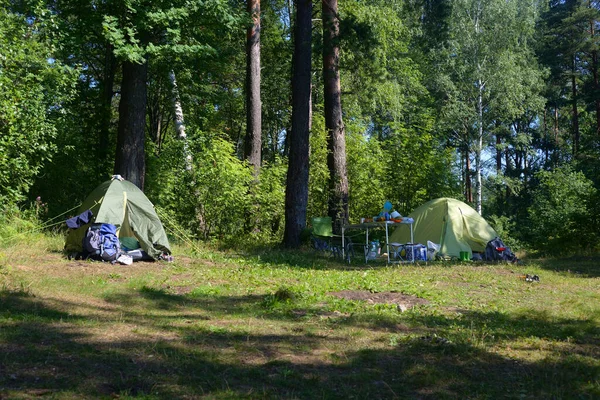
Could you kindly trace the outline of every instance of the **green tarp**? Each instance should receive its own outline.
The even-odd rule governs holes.
[[[78,213],[82,213],[89,209],[93,212],[93,223],[111,223],[119,228],[119,237],[127,240],[134,237],[140,244],[140,248],[157,260],[162,253],[171,254],[170,246],[162,224],[152,204],[141,190],[131,182],[114,177],[112,179],[101,184],[86,198],[79,209]],[[70,251],[82,251],[82,240],[89,225],[70,231],[66,239],[65,250]]]
[[[468,252],[470,258],[473,252],[484,252],[488,242],[498,236],[495,231],[472,207],[461,201],[450,198],[439,198],[429,201],[416,209],[408,216],[414,219],[414,242],[426,245],[428,240],[441,246],[438,254],[444,257],[453,257],[460,258],[460,252]],[[401,225],[390,235],[390,242],[405,243],[410,242],[410,231],[408,225]]]

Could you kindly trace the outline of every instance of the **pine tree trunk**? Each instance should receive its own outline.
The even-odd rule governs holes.
[[[285,216],[284,245],[289,248],[299,247],[301,243],[301,234],[306,225],[306,213],[308,201],[309,155],[309,128],[311,81],[311,58],[312,0],[296,0],[296,20],[294,32],[294,53],[292,87],[292,127],[289,137],[289,163],[287,175],[285,206]]]
[[[544,110],[543,121],[544,143],[544,162],[547,166],[549,159],[549,139],[548,135],[547,112],[548,110],[545,106]]]
[[[143,190],[145,174],[145,151],[144,153],[147,92],[146,86],[147,70],[147,63],[139,64],[126,61],[123,65],[122,70],[121,98],[119,106],[119,119],[117,144],[114,173],[119,174]]]
[[[572,58],[572,72],[571,76],[572,94],[572,114],[573,144],[573,154],[577,155],[579,151],[579,146],[580,136],[578,116],[578,112],[577,97],[578,95],[576,79],[576,66],[575,55]]]
[[[105,52],[104,71],[102,86],[102,111],[99,137],[98,158],[103,161],[99,165],[99,173],[106,173],[105,167],[108,165],[109,155],[109,137],[112,115],[112,101],[114,93],[113,85],[114,87],[116,64],[116,60],[113,53],[113,46],[107,43]]]
[[[328,134],[328,166],[330,175],[329,188],[329,215],[332,219],[334,232],[339,234],[344,223],[348,221],[348,182],[346,162],[345,137],[345,131],[342,118],[340,78],[339,69],[339,29],[338,6],[337,0],[322,0],[323,37],[323,70],[324,92],[324,105],[325,121]]]
[[[479,85],[478,108],[478,132],[477,141],[475,149],[476,188],[476,210],[481,216],[482,212],[482,168],[481,157],[483,145],[483,84],[480,79],[477,85]]]
[[[600,90],[598,74],[598,51],[594,48],[591,52],[591,66],[590,66],[593,78],[593,94],[595,99],[596,121],[596,134],[600,137]],[[593,18],[589,23],[590,29],[590,43],[596,43],[597,39],[595,36],[595,26],[596,22]],[[588,7],[593,10],[594,6],[591,0],[588,0]]]
[[[510,154],[508,149],[505,149],[505,174],[508,176],[512,175],[511,174],[512,167],[510,158]],[[509,186],[507,184],[506,189],[506,198],[508,202],[512,193]]]
[[[502,152],[501,150],[502,142],[500,133],[496,133],[496,174],[499,175],[502,173]],[[498,128],[500,124],[498,122],[497,124],[497,128]]]
[[[260,0],[247,0],[247,10],[252,19],[253,25],[247,31],[247,42],[246,89],[246,131],[245,156],[249,164],[253,166],[255,175],[259,173],[261,162],[262,130],[261,109],[261,93],[260,86],[261,82],[260,59],[260,32],[261,28],[260,21]]]

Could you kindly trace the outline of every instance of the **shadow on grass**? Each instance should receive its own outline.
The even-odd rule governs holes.
[[[553,271],[568,273],[576,276],[594,278],[600,277],[600,257],[596,256],[595,257],[581,256],[575,256],[566,258],[565,258],[530,260],[540,265],[541,268]]]
[[[448,260],[420,261],[413,263],[409,261],[399,261],[391,259],[389,264],[386,257],[382,255],[375,260],[366,261],[361,249],[356,249],[349,263],[340,257],[334,257],[330,253],[316,250],[307,246],[296,250],[292,250],[276,247],[257,246],[253,248],[244,250],[242,256],[258,265],[267,265],[294,268],[321,270],[356,270],[381,269],[389,267],[420,266],[442,266],[446,267],[459,266],[470,266],[474,268],[482,268],[514,265],[508,262],[470,261]],[[600,267],[598,267],[597,273],[600,274]]]
[[[580,343],[597,344],[598,327],[572,320],[552,320],[543,316],[527,315],[513,316],[496,313],[474,312],[456,318],[414,313],[405,320],[419,334],[399,337],[392,321],[372,313],[359,318],[349,317],[331,324],[324,335],[304,333],[305,319],[297,319],[297,330],[285,334],[263,333],[233,329],[217,320],[210,326],[195,323],[165,324],[165,317],[152,315],[154,310],[171,310],[170,318],[186,318],[198,311],[208,319],[219,313],[239,314],[254,319],[263,307],[259,296],[236,297],[218,296],[183,296],[146,288],[130,295],[141,297],[148,307],[146,313],[131,310],[133,300],[124,295],[111,298],[112,304],[122,306],[112,311],[126,324],[135,324],[154,334],[98,335],[98,329],[112,330],[115,316],[94,317],[93,329],[84,329],[85,318],[72,316],[62,311],[73,305],[55,303],[55,309],[36,297],[14,292],[0,292],[0,398],[21,398],[48,395],[56,397],[169,399],[174,398],[332,398],[418,398],[423,399],[458,398],[593,398],[600,395],[600,370],[597,362],[574,352],[553,352],[539,361],[525,363],[504,357],[459,337],[448,343],[423,340],[419,332],[449,335],[457,331],[487,332],[509,339],[545,338],[562,340],[572,336]],[[358,349],[336,332],[336,324],[353,326],[357,329],[386,329],[390,334],[390,343],[376,348]]]
[[[243,257],[259,265],[267,265],[283,267],[320,270],[351,270],[382,269],[396,264],[392,263],[388,265],[384,257],[374,261],[365,262],[364,255],[357,250],[350,263],[340,257],[334,257],[328,252],[318,251],[308,247],[296,250],[291,250],[274,247],[269,248],[259,247],[244,251]]]

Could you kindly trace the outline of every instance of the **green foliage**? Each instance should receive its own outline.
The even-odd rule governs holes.
[[[423,127],[418,134],[404,129],[399,129],[392,132],[386,140],[384,146],[389,158],[386,168],[385,175],[386,195],[398,207],[398,211],[405,215],[432,198],[454,196],[458,194],[458,185],[452,171],[453,153],[450,149],[446,149],[436,146],[436,138]]]
[[[311,134],[309,140],[310,151],[309,168],[309,192],[307,210],[307,220],[310,221],[312,217],[324,216],[328,215],[328,193],[329,171],[327,165],[327,134],[324,117],[321,113],[313,114],[313,120]],[[350,150],[347,150],[347,154],[351,154]],[[348,160],[349,169],[351,164]]]
[[[193,230],[206,240],[213,235],[222,238],[243,234],[244,221],[249,206],[247,193],[249,185],[253,178],[251,170],[247,165],[235,156],[234,147],[230,142],[218,137],[211,139],[199,149],[193,163],[193,170],[188,174],[184,174],[187,185],[182,185],[186,194],[180,192],[179,201],[183,203],[181,210],[185,212]]]
[[[380,142],[375,138],[369,138],[359,132],[354,132],[353,125],[347,125],[348,134],[347,139],[349,194],[349,206],[351,222],[355,222],[362,217],[371,217],[379,214],[386,199],[387,188],[385,187],[387,168],[387,160],[381,148]]]
[[[30,205],[26,208],[20,209],[15,206],[5,206],[0,213],[0,242],[3,247],[7,247],[12,246],[20,242],[26,242],[40,239],[40,232],[42,228],[41,218],[45,212],[45,208],[39,206],[44,206],[41,202],[37,202]]]
[[[159,3],[145,2],[125,2],[103,18],[102,29],[105,38],[114,48],[114,54],[120,59],[138,63],[143,63],[148,55],[157,57],[174,58],[181,56],[189,57],[207,55],[215,55],[216,51],[211,42],[203,40],[219,31],[228,36],[227,32],[241,28],[242,19],[228,3],[222,0],[200,1],[181,1],[174,0]],[[195,25],[187,22],[202,20],[213,29],[205,33]]]
[[[160,155],[151,156],[149,164],[149,175],[157,177],[148,181],[147,193],[168,215],[170,220],[177,221],[180,226],[197,237],[207,240],[214,238],[239,241],[250,240],[259,238],[263,240],[276,240],[281,237],[283,228],[286,164],[280,159],[263,166],[257,181],[254,180],[251,169],[236,157],[233,145],[228,141],[218,136],[192,142],[195,152],[192,170],[186,170],[182,141],[171,139],[164,143]]]
[[[551,172],[545,171],[540,172],[535,176],[539,181],[539,185],[534,191],[533,203],[529,208],[529,214],[531,234],[536,247],[550,253],[562,253],[566,251],[584,251],[598,245],[598,227],[590,223],[595,220],[590,211],[597,192],[590,180],[585,177],[582,173],[573,171],[570,167],[563,167]]]
[[[287,169],[287,164],[285,159],[277,158],[274,163],[263,164],[258,179],[251,187],[251,191],[248,195],[249,199],[250,207],[246,213],[247,219],[251,221],[250,227],[251,232],[250,236],[251,240],[259,239],[266,240],[274,240],[279,242],[283,236],[285,204],[285,188]]]
[[[293,3],[282,0],[262,2],[261,26],[263,167],[256,181],[241,160],[245,128],[245,40],[249,19],[243,3],[224,0],[94,2],[90,0],[58,2],[0,0],[0,207],[26,203],[39,195],[49,204],[49,217],[72,208],[112,172],[118,119],[120,64],[123,60],[149,63],[146,191],[151,200],[192,238],[266,242],[280,238],[283,227],[285,174],[290,117]],[[556,244],[572,246],[594,247],[600,224],[600,202],[582,176],[557,171],[565,189],[574,178],[573,193],[586,197],[588,202],[557,206],[551,200],[563,196],[544,173],[534,178],[536,171],[570,164],[600,188],[595,77],[599,30],[588,30],[599,20],[597,2],[525,2],[514,0],[449,0],[369,1],[350,0],[340,3],[340,72],[347,151],[351,222],[377,214],[387,199],[404,215],[431,197],[461,197],[464,168],[456,165],[464,153],[483,154],[484,210],[503,238],[512,248],[531,247],[531,242],[549,252]],[[307,219],[327,214],[329,173],[323,107],[319,24],[313,31],[313,110]],[[176,77],[194,163],[192,172],[186,171],[183,144],[173,133],[173,95],[168,77],[172,71]],[[500,172],[495,170],[491,157],[498,155]],[[315,3],[315,19],[319,20],[320,5]],[[482,94],[482,116],[476,101]]]
[[[524,247],[523,243],[517,238],[517,229],[518,221],[514,218],[506,216],[499,216],[493,215],[486,218],[486,219],[494,229],[498,235],[507,246],[514,252],[518,251]]]
[[[53,16],[46,11],[27,17],[20,13],[13,13],[3,3],[0,12],[0,172],[0,206],[12,204],[23,200],[39,171],[52,157],[57,150],[55,140],[58,133],[57,126],[63,112],[64,103],[72,93],[75,72],[53,59],[53,45],[49,37],[53,28]]]

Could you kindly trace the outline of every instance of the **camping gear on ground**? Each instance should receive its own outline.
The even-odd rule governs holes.
[[[121,254],[117,259],[116,261],[121,264],[126,265],[131,265],[133,262],[134,261],[132,257],[126,254]]]
[[[374,240],[369,243],[369,246],[365,246],[365,261],[373,260],[377,258],[379,256],[380,252],[380,245],[379,240]]]
[[[484,257],[486,261],[503,261],[516,262],[517,258],[508,247],[504,244],[500,238],[496,237],[489,241],[487,245],[485,250]]]
[[[406,218],[402,218],[400,222],[391,221],[371,222],[367,222],[359,224],[344,224],[342,227],[342,241],[345,245],[342,249],[343,252],[352,248],[353,244],[348,235],[347,231],[351,230],[358,233],[353,234],[353,236],[363,236],[363,233],[356,231],[364,231],[364,241],[360,244],[354,241],[356,246],[361,246],[364,250],[365,257],[366,255],[373,237],[370,233],[371,229],[381,229],[385,230],[385,239],[380,238],[386,250],[384,255],[388,263],[395,258],[392,254],[398,249],[394,249],[394,242],[390,241],[390,226],[404,224],[408,225],[409,234],[412,234],[412,219]]]
[[[427,241],[427,258],[430,262],[431,261],[435,260],[435,257],[437,253],[438,253],[440,248],[439,244],[437,244],[431,241]]]
[[[332,223],[331,217],[314,217],[312,220],[312,225],[311,240],[315,249],[324,252],[329,253],[336,258],[346,258],[350,263],[350,257],[354,255],[351,238],[347,238],[345,243],[346,251],[342,252],[342,236],[333,234]]]
[[[519,277],[527,282],[540,282],[540,279],[538,275],[534,275],[526,274],[527,275],[522,275]]]
[[[313,243],[313,247],[317,250],[323,251],[327,251],[331,250],[331,239],[333,236],[332,226],[332,222],[331,217],[313,217],[312,220],[312,226],[311,239]]]
[[[83,253],[85,258],[89,258],[106,261],[116,261],[122,253],[119,240],[117,236],[117,227],[111,224],[104,223],[100,224],[92,224],[87,230],[82,242]]]
[[[407,244],[403,247],[405,247],[405,254],[404,256],[407,261],[427,261],[427,249],[425,245],[421,244]]]
[[[438,255],[443,258],[447,257],[460,259],[460,251],[466,251],[470,260],[473,251],[484,252],[488,242],[498,236],[495,230],[472,208],[462,201],[449,198],[439,198],[427,202],[410,213],[409,218],[414,219],[414,242],[423,243],[430,241],[434,243],[439,243],[439,250]],[[409,227],[401,224],[391,235],[390,242],[411,243]]]
[[[155,260],[167,257],[171,252],[169,242],[160,219],[157,215],[153,205],[139,188],[132,183],[123,179],[118,174],[101,184],[84,200],[77,213],[81,214],[88,210],[92,211],[92,223],[99,224],[111,224],[117,227],[119,239],[124,243],[139,242],[139,248]],[[83,239],[90,225],[86,224],[76,229],[71,229],[66,237],[65,251],[81,252]]]
[[[125,253],[127,255],[132,258],[133,261],[149,261],[153,260],[153,258],[149,256],[146,252],[139,248],[138,249],[130,250]],[[161,255],[161,258],[165,257]]]

